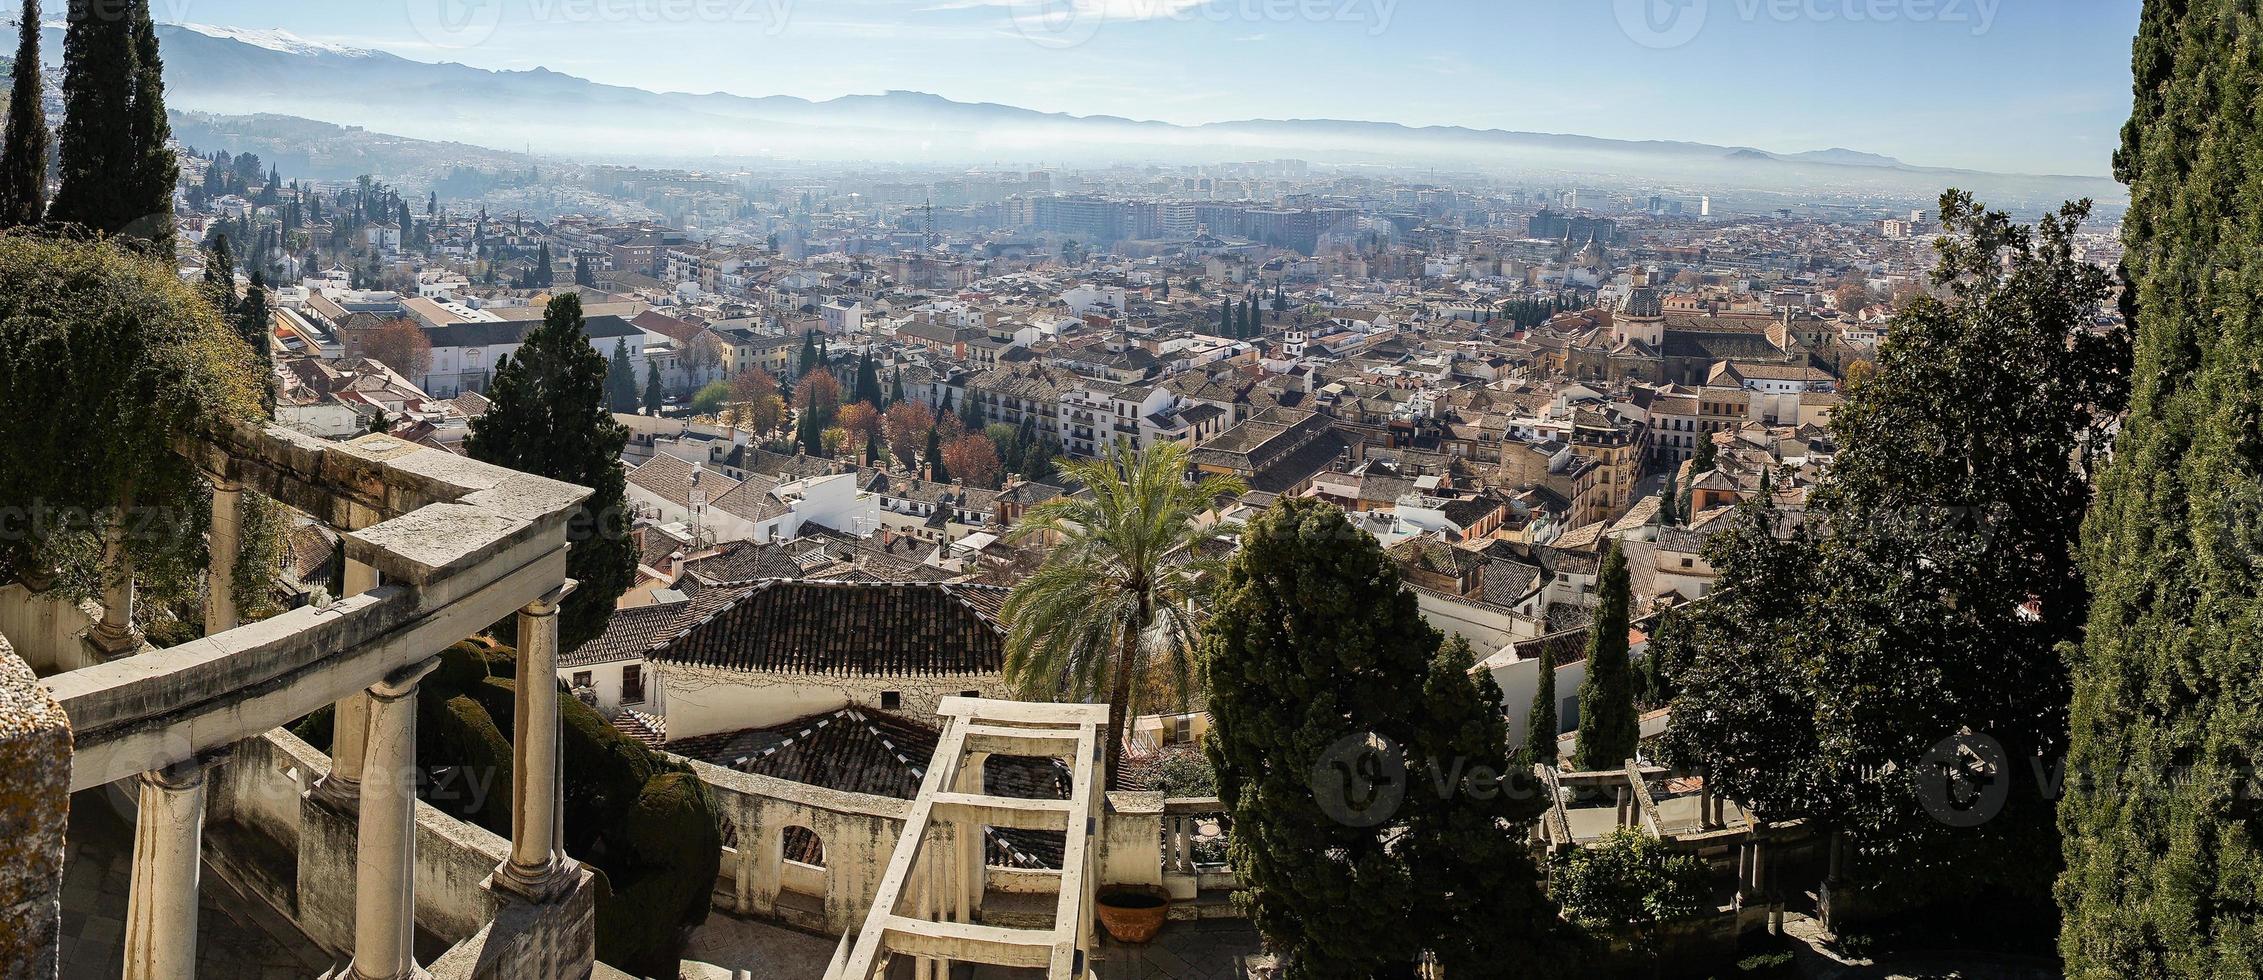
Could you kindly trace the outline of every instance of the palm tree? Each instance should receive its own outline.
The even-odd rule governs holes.
[[[1038,570],[1014,588],[1003,609],[1008,628],[1005,677],[1027,697],[1081,702],[1107,697],[1110,722],[1102,764],[1112,782],[1141,682],[1160,666],[1180,692],[1189,691],[1198,669],[1194,657],[1197,600],[1223,563],[1196,553],[1205,533],[1194,520],[1222,497],[1239,497],[1246,489],[1238,479],[1212,477],[1193,484],[1186,480],[1188,450],[1168,442],[1138,453],[1119,443],[1103,459],[1063,463],[1060,472],[1089,490],[1034,506],[1007,536],[1010,542],[1044,534],[1055,543]]]

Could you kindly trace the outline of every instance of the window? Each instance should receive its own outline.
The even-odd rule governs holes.
[[[881,709],[886,710],[897,710],[901,708],[902,697],[900,692],[894,691],[884,691],[881,695]]]
[[[966,698],[981,698],[982,694],[978,691],[962,691],[958,696]]]
[[[637,704],[645,701],[645,688],[641,665],[626,665],[622,672],[622,702],[626,704]]]
[[[571,687],[576,688],[592,687],[593,673],[589,671],[577,671],[572,676]]]

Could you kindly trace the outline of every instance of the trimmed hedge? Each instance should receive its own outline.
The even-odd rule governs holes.
[[[589,707],[562,692],[559,700],[562,737],[566,851],[596,872],[598,958],[617,968],[641,975],[674,976],[685,933],[705,920],[720,861],[721,840],[714,798],[689,769],[624,736]],[[461,642],[440,653],[441,665],[418,686],[418,750],[420,798],[445,812],[509,836],[516,663],[514,650],[483,638]],[[332,738],[332,710],[324,707],[291,726],[296,735],[327,750]]]

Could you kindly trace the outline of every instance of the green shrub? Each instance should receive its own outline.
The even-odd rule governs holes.
[[[653,976],[672,969],[679,956],[677,938],[682,931],[705,921],[720,862],[721,839],[714,816],[714,804],[705,786],[691,773],[671,768],[654,776],[644,786],[626,818],[617,825],[624,847],[617,847],[608,874],[615,886],[614,907],[640,910],[641,916],[606,915],[601,902],[599,944],[609,963]]]

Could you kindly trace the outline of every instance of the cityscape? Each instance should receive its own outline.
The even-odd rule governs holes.
[[[1487,4],[1466,0],[419,0],[342,6],[243,0],[21,0],[6,34],[0,160],[0,980],[320,977],[326,980],[1450,980],[1497,978],[2214,978],[2263,974],[2263,283],[2259,15],[2238,0],[1612,0]]]

